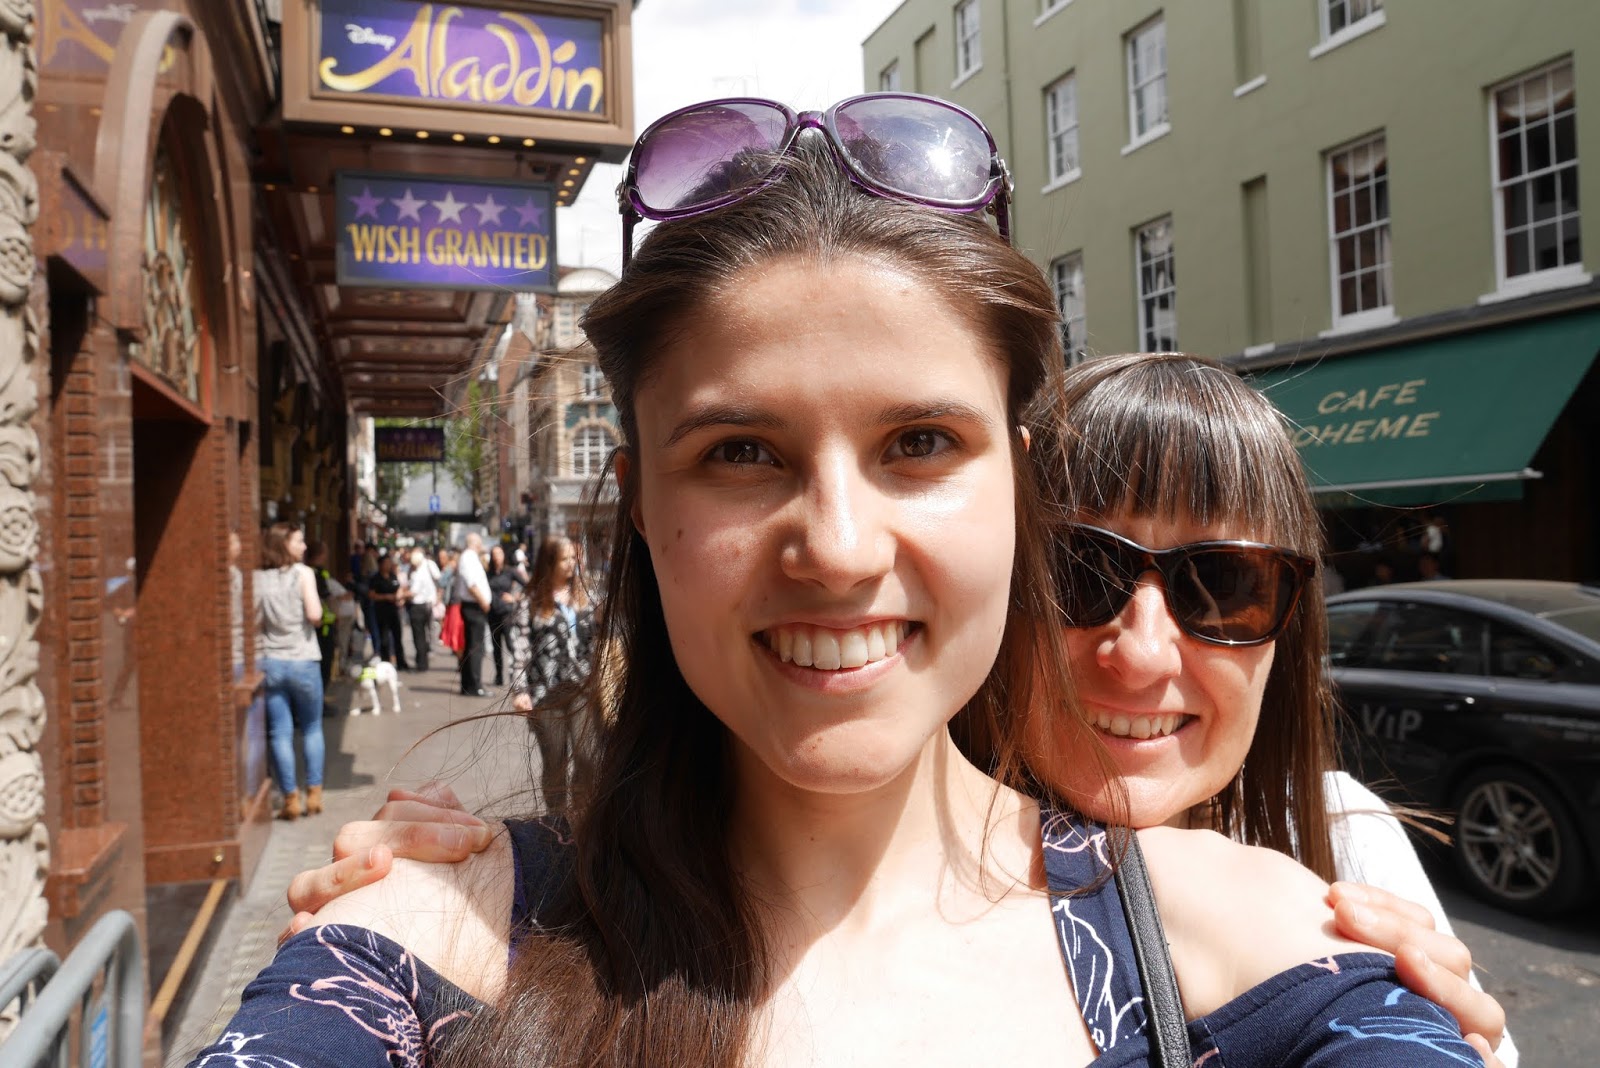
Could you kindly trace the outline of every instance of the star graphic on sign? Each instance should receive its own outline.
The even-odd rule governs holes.
[[[453,191],[448,190],[444,199],[429,202],[439,211],[439,222],[443,223],[447,220],[453,221],[459,225],[464,221],[460,217],[460,212],[468,205],[464,202],[456,201],[453,197]]]
[[[403,220],[409,217],[421,223],[420,210],[427,202],[413,196],[412,191],[408,186],[402,198],[390,200],[400,208],[398,219]]]
[[[499,225],[501,214],[507,209],[508,205],[501,205],[496,202],[490,192],[483,202],[473,205],[479,216],[480,224],[491,224]]]
[[[543,207],[537,206],[531,194],[525,204],[516,208],[519,216],[519,221],[522,225],[543,226]]]
[[[357,219],[370,215],[375,219],[379,218],[377,209],[384,200],[371,194],[369,186],[364,186],[360,195],[348,198],[357,209],[355,217]]]

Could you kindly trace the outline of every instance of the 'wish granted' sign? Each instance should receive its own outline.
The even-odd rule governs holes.
[[[519,291],[554,290],[556,261],[552,191],[547,185],[494,182],[399,174],[341,171],[336,176],[338,284],[414,288],[495,289]]]
[[[321,0],[315,77],[318,91],[455,107],[478,106],[517,111],[583,115],[602,112],[606,90],[604,20],[489,6],[418,2],[414,0]]]

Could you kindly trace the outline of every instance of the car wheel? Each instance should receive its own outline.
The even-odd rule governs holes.
[[[1536,777],[1516,767],[1500,766],[1477,770],[1462,783],[1455,796],[1454,865],[1477,895],[1503,909],[1529,915],[1552,915],[1574,907],[1583,892],[1587,866],[1577,829],[1557,796]]]

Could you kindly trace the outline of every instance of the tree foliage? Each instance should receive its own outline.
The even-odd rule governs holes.
[[[470,490],[475,512],[480,512],[492,495],[495,478],[494,470],[495,454],[491,442],[493,403],[482,383],[474,380],[468,386],[464,404],[445,424],[445,467],[455,484]]]

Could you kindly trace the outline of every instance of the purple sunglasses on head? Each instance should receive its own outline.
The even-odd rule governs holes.
[[[856,185],[872,194],[957,213],[972,213],[988,208],[996,217],[1000,236],[1009,241],[1008,199],[1011,179],[992,137],[980,120],[961,107],[932,97],[902,93],[872,93],[846,99],[825,110],[799,113],[779,102],[756,98],[719,99],[682,108],[652,123],[636,141],[617,199],[624,219],[623,266],[630,260],[633,228],[640,218],[661,221],[691,218],[742,200],[774,181],[802,129],[822,130],[838,162]]]

